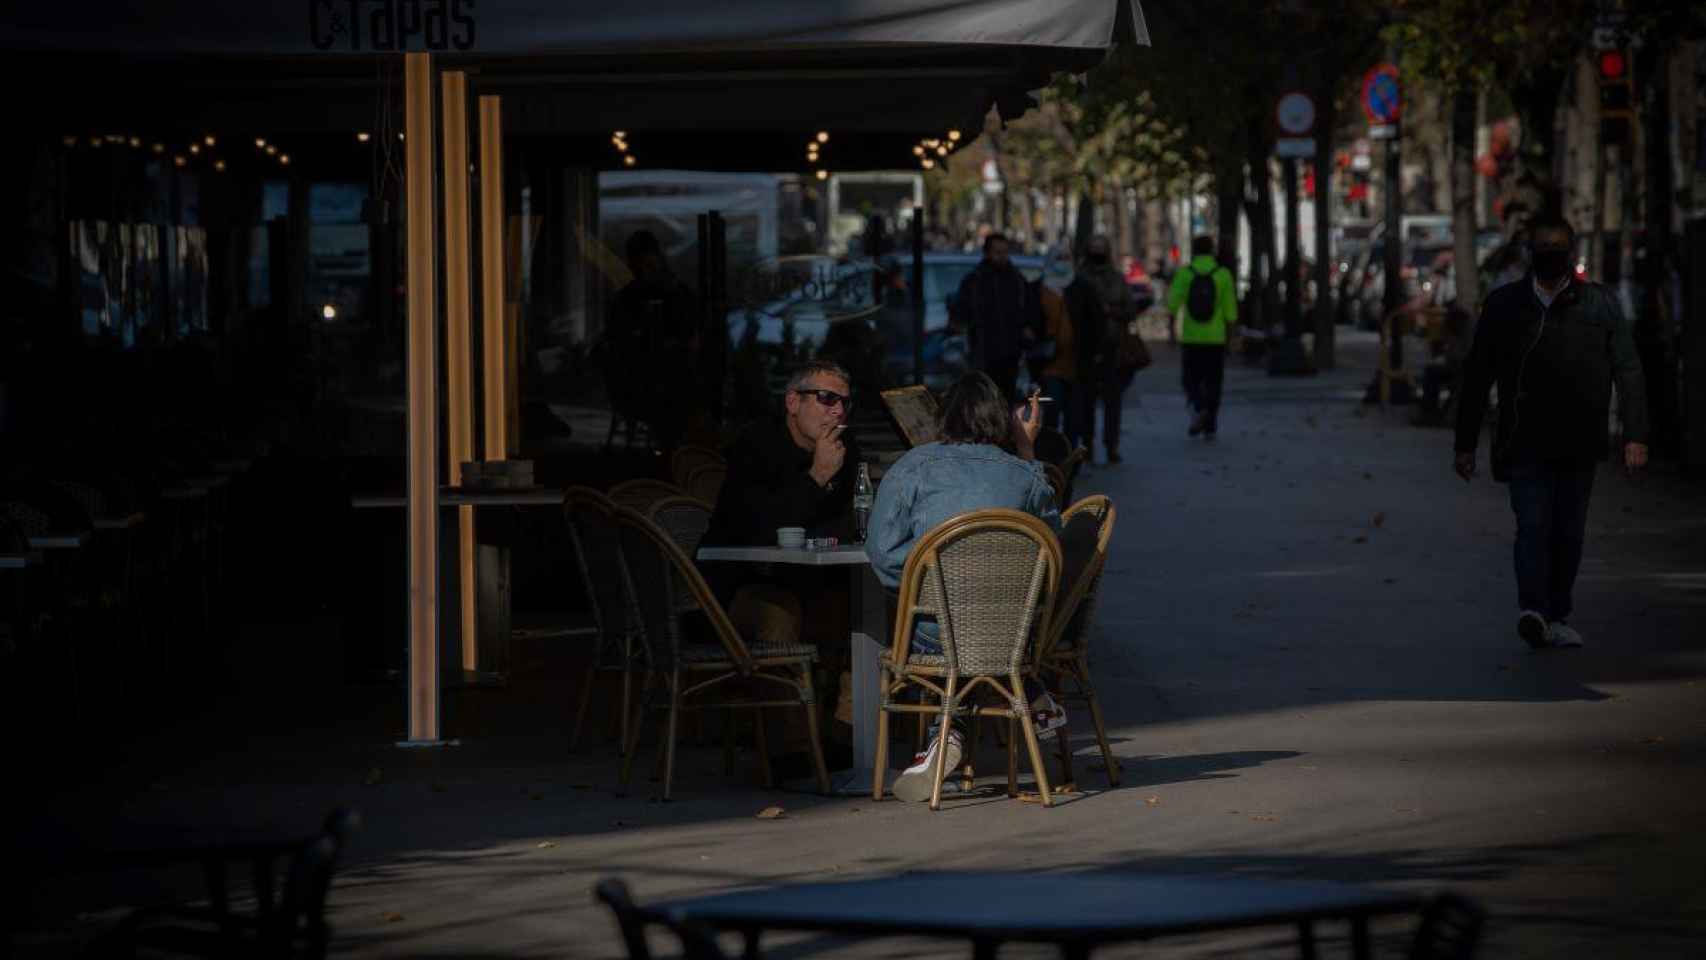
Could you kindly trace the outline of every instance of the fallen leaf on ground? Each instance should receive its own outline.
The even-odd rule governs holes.
[[[1396,812],[1402,814],[1412,814],[1416,812],[1415,808],[1400,807],[1396,808]]]
[[[772,806],[762,809],[756,816],[757,819],[777,819],[785,816],[785,812],[783,808],[778,806]]]
[[[383,922],[392,923],[400,922],[404,919],[404,915],[398,912],[387,912],[382,915]]]
[[[1278,820],[1277,816],[1265,814],[1260,814],[1256,815],[1252,815],[1250,820],[1257,822],[1274,822]]]
[[[1373,526],[1377,528],[1382,527],[1386,518],[1386,514],[1383,512],[1377,512],[1372,519]]]
[[[1151,806],[1158,806],[1162,802],[1158,796],[1150,796],[1144,799],[1145,804]]]
[[[1365,544],[1369,541],[1367,536],[1358,536],[1352,539],[1352,543],[1357,544]]]
[[[1651,744],[1661,743],[1665,741],[1665,737],[1661,736],[1653,736],[1642,739],[1642,743]]]
[[[375,767],[370,770],[363,781],[363,786],[373,786],[379,784],[382,779],[382,772],[380,768]]]
[[[544,840],[536,844],[536,849],[549,849],[557,846],[556,842],[548,840]]]

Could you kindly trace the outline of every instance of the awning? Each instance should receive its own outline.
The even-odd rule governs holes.
[[[231,0],[95,0],[91,2],[13,5],[0,46],[11,51],[124,53],[158,55],[326,55],[413,51],[455,56],[530,56],[579,53],[735,52],[757,50],[937,45],[1020,46],[1051,49],[1103,51],[1118,39],[1149,43],[1139,4],[1133,0],[746,0],[721,3],[681,0],[612,3],[607,0]],[[1116,39],[1115,25],[1128,17],[1128,33]]]

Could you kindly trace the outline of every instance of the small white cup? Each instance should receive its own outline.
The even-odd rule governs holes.
[[[777,543],[780,548],[799,548],[804,545],[805,537],[805,529],[801,527],[783,527],[777,529]]]

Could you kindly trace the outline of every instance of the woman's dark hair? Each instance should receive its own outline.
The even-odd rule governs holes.
[[[944,443],[988,444],[1006,448],[1012,443],[1007,400],[991,378],[981,372],[971,372],[962,376],[950,390],[942,408],[941,437]]]

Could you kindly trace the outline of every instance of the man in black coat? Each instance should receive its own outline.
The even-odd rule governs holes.
[[[1009,399],[1014,399],[1020,365],[1026,342],[1035,336],[1030,330],[1032,319],[1031,291],[1023,275],[1010,261],[1008,239],[1000,233],[992,233],[985,238],[983,260],[961,282],[952,306],[953,326],[969,334],[972,365],[988,375]]]
[[[1531,271],[1520,280],[1500,287],[1488,295],[1465,366],[1455,445],[1455,471],[1467,482],[1475,474],[1475,451],[1485,415],[1489,386],[1498,383],[1498,422],[1490,455],[1495,479],[1508,483],[1517,526],[1514,560],[1519,602],[1518,635],[1533,648],[1583,646],[1581,634],[1569,625],[1573,587],[1582,556],[1588,505],[1597,463],[1607,458],[1611,389],[1615,379],[1624,429],[1622,463],[1632,473],[1647,463],[1648,418],[1643,379],[1630,328],[1612,292],[1600,285],[1572,279],[1574,231],[1563,219],[1543,219],[1530,226]]]

